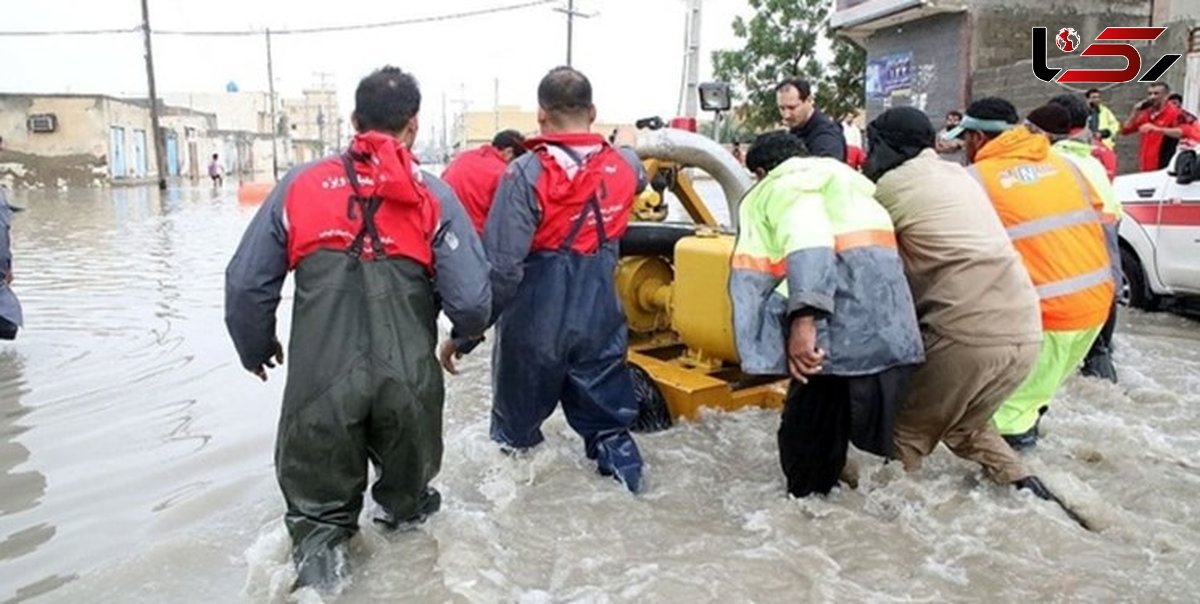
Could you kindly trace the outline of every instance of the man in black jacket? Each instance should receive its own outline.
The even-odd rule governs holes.
[[[800,138],[804,143],[810,156],[830,157],[842,161],[846,161],[846,143],[841,127],[815,107],[810,82],[802,79],[788,79],[777,85],[776,90],[777,104],[782,120],[792,134]]]

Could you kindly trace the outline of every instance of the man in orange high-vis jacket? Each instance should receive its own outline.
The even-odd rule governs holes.
[[[961,125],[946,136],[964,136],[968,160],[974,165],[970,171],[984,188],[1024,264],[1039,295],[1042,315],[1043,342],[1034,370],[993,416],[992,425],[1017,449],[1035,446],[1039,419],[1066,377],[1077,370],[1107,317],[1112,300],[1114,285],[1099,213],[1104,204],[1087,185],[1085,177],[1068,161],[1052,153],[1049,139],[1018,124],[1019,118],[1014,105],[1000,98],[985,98],[972,103]]]

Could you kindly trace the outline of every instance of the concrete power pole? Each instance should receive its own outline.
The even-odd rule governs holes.
[[[459,114],[455,126],[454,144],[458,151],[466,151],[469,133],[467,121],[470,102],[465,95],[465,83],[460,83],[459,99],[451,99],[451,101],[459,105]]]
[[[568,0],[566,9],[556,8],[553,10],[567,14],[567,32],[566,65],[572,67],[573,51],[573,22],[575,17],[584,18],[589,18],[595,15],[580,12],[575,10],[575,0]]]
[[[265,31],[269,91],[270,117],[271,122],[270,127],[272,146],[272,159],[273,177],[276,182],[279,180],[278,173],[279,168],[277,139],[278,129],[278,124],[276,112],[276,99],[274,83],[271,38],[271,33],[269,27]]]
[[[447,135],[448,127],[448,120],[447,99],[446,94],[443,90],[441,97],[442,105],[442,123],[440,145],[440,157],[441,161],[447,161],[449,156],[448,149]]]
[[[493,132],[499,132],[500,128],[499,90],[500,84],[499,78],[494,78],[494,104],[493,102],[494,125]]]
[[[319,80],[318,88],[321,92],[319,112],[323,112],[324,116],[324,120],[319,120],[318,123],[319,138],[324,149],[335,148],[339,145],[335,137],[332,145],[329,139],[328,132],[324,127],[325,123],[328,123],[331,118],[337,114],[335,105],[336,94],[330,94],[337,89],[335,87],[330,89],[328,81],[334,73],[321,71],[313,73]]]
[[[144,36],[145,58],[148,82],[149,104],[153,141],[156,159],[156,168],[158,176],[158,186],[160,190],[167,190],[167,174],[165,156],[165,147],[160,126],[158,101],[156,91],[155,73],[153,63],[150,22],[149,17],[148,0],[141,0],[141,5],[143,22],[142,27]]]
[[[685,71],[686,75],[685,94],[685,116],[693,118],[697,116],[699,95],[698,91],[699,79],[700,50],[702,0],[687,0],[688,6],[687,11],[688,25],[689,23],[686,46]]]

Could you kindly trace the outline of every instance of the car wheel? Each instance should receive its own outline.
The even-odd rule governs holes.
[[[1147,310],[1155,310],[1157,306],[1157,298],[1152,294],[1147,285],[1144,271],[1140,262],[1134,252],[1124,246],[1120,250],[1121,257],[1122,279],[1118,300],[1121,305]]]

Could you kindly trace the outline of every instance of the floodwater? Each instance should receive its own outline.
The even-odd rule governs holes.
[[[917,476],[861,456],[859,487],[805,500],[787,499],[776,459],[776,415],[768,410],[706,415],[701,421],[638,439],[647,460],[645,494],[635,497],[593,472],[561,414],[549,420],[546,443],[526,457],[506,458],[488,439],[488,353],[483,349],[465,360],[466,375],[448,380],[445,467],[435,483],[445,497],[444,509],[416,531],[385,536],[368,524],[353,547],[354,576],[339,601],[509,602],[1084,601],[1197,601],[1200,586],[1200,323],[1182,317],[1124,312],[1117,337],[1121,386],[1072,378],[1044,422],[1044,443],[1028,460],[1097,530],[1086,532],[1052,505],[983,481],[977,468],[940,450]],[[16,193],[12,201],[29,209],[15,218],[16,282],[29,325],[16,342],[0,344],[0,602],[283,602],[292,578],[272,467],[272,447],[284,373],[278,370],[265,385],[240,369],[222,323],[222,273],[254,207],[239,205],[231,188],[218,193],[200,187],[173,191],[131,190]],[[290,304],[280,309],[282,329],[289,324]]]

